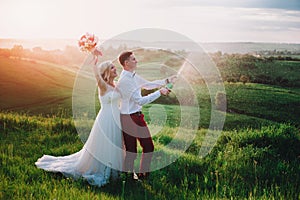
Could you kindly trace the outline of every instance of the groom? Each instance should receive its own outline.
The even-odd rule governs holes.
[[[144,79],[135,73],[135,69],[137,68],[137,61],[132,51],[127,51],[120,54],[119,61],[123,68],[118,82],[117,87],[122,96],[120,109],[121,113],[121,122],[124,141],[126,152],[124,163],[124,172],[134,172],[134,161],[137,156],[137,139],[142,147],[142,155],[140,163],[140,169],[138,174],[138,178],[142,179],[147,177],[149,174],[151,160],[154,147],[150,132],[144,119],[144,115],[141,111],[143,105],[150,103],[157,99],[162,95],[168,95],[170,91],[163,86],[171,81],[175,78],[170,76],[170,79],[160,80],[151,82]],[[141,89],[143,88],[149,90],[157,88],[161,88],[160,89],[146,96],[141,96]]]

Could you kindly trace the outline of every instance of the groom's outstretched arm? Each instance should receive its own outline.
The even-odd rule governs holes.
[[[126,102],[128,102],[131,100],[141,106],[152,102],[159,98],[161,96],[161,92],[159,90],[149,94],[150,95],[145,96],[141,96],[140,89],[140,87],[135,84],[134,81],[125,81],[125,80],[119,82],[118,87],[122,95],[122,100]]]
[[[138,75],[136,75],[136,78],[135,76],[138,85],[142,88],[147,89],[145,90],[150,90],[158,88],[160,88],[166,85],[167,82],[166,79],[151,81],[149,81]]]

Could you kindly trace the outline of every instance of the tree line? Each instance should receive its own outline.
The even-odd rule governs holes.
[[[229,82],[256,83],[268,84],[294,87],[300,85],[300,80],[294,80],[283,75],[288,71],[295,74],[297,74],[299,67],[300,55],[292,55],[287,52],[283,52],[283,54],[279,54],[279,51],[273,51],[260,53],[246,54],[231,54],[219,52],[209,53],[210,58],[214,61],[221,74],[223,81]],[[0,56],[7,57],[35,59],[62,65],[81,65],[86,57],[86,54],[80,51],[78,47],[74,46],[67,46],[62,50],[46,50],[39,47],[35,47],[31,49],[26,49],[21,45],[15,45],[10,49],[0,49]],[[183,58],[189,53],[184,51],[176,52],[174,53],[183,56],[183,57],[175,57],[168,51],[160,51],[140,49],[138,53],[141,57],[141,62],[150,62],[154,59],[163,58],[167,58],[164,64],[167,66],[178,68],[183,62]],[[110,46],[102,50],[106,55],[118,53],[127,49],[126,45],[121,45],[118,47],[114,47]],[[203,84],[204,82],[202,78],[196,77],[192,77],[194,73],[187,72],[195,84]],[[284,63],[280,69],[282,73],[274,73],[274,68],[279,62]],[[214,81],[215,77],[211,77],[211,81]]]
[[[10,58],[8,57],[13,57],[19,59],[23,58],[40,60],[53,63],[55,64],[68,65],[81,65],[86,57],[87,55],[79,50],[79,48],[75,46],[67,46],[62,50],[58,49],[54,50],[46,50],[41,47],[35,47],[31,49],[26,49],[21,45],[15,45],[10,49],[4,48],[0,49],[0,56]],[[106,52],[106,54],[117,51],[120,52],[128,47],[124,46],[126,45],[122,45],[117,48],[110,46],[107,48],[102,50]]]

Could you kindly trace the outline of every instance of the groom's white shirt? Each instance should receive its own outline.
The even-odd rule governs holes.
[[[121,101],[120,110],[121,114],[131,114],[140,111],[143,105],[150,103],[157,99],[161,96],[160,91],[156,91],[146,96],[142,96],[141,93],[141,89],[143,88],[149,90],[153,89],[158,88],[165,85],[166,84],[165,80],[148,81],[136,74],[125,70],[123,70],[120,75],[120,77],[117,86],[118,89],[121,94]]]

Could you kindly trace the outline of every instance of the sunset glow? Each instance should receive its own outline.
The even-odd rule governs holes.
[[[210,1],[202,0],[198,1],[190,0],[185,3],[181,1],[174,1],[166,0],[161,2],[129,0],[125,2],[113,0],[109,1],[99,0],[91,0],[85,1],[77,0],[73,1],[69,0],[62,1],[56,0],[29,0],[25,1],[17,0],[2,0],[0,4],[1,29],[0,38],[67,38],[74,39],[86,31],[93,32],[103,38],[110,38],[121,33],[141,28],[158,28],[167,29],[178,32],[187,36],[196,41],[203,42],[214,42],[223,41],[227,42],[236,41],[270,42],[287,42],[300,43],[300,6],[294,0],[290,0],[283,4],[276,0],[272,5],[269,0],[263,0],[256,4],[249,0],[243,1],[244,3],[235,0],[215,1]]]

